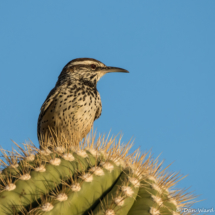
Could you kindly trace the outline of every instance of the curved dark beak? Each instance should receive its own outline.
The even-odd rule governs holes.
[[[107,67],[103,68],[100,68],[100,71],[108,73],[113,72],[119,72],[130,73],[126,70],[121,68],[115,67]]]

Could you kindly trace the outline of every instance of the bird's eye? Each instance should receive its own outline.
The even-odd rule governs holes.
[[[91,68],[94,69],[96,68],[96,65],[95,64],[91,64]]]

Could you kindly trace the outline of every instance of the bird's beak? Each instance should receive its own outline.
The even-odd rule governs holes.
[[[121,68],[115,67],[107,67],[103,68],[99,71],[107,73],[114,72],[119,72],[130,73],[126,70]]]

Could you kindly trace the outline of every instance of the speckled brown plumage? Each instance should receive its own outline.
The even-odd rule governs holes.
[[[50,92],[42,106],[38,121],[38,127],[37,129],[39,141],[55,136],[61,136],[73,144],[77,144],[88,134],[92,127],[94,121],[100,117],[102,110],[102,106],[99,92],[97,91],[96,84],[103,75],[109,72],[127,72],[126,70],[114,67],[108,67],[102,63],[94,59],[88,58],[79,58],[69,62],[63,69],[54,88]]]

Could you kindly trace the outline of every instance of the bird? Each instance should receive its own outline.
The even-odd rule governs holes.
[[[62,137],[73,145],[78,145],[81,140],[88,134],[93,126],[94,121],[100,117],[102,110],[102,105],[100,95],[97,89],[97,83],[101,77],[108,73],[116,72],[129,73],[127,70],[121,68],[108,66],[98,60],[91,58],[76,58],[67,63],[62,70],[59,76],[55,86],[50,92],[41,107],[37,125],[37,134],[40,145],[46,143],[50,138],[62,136]]]

